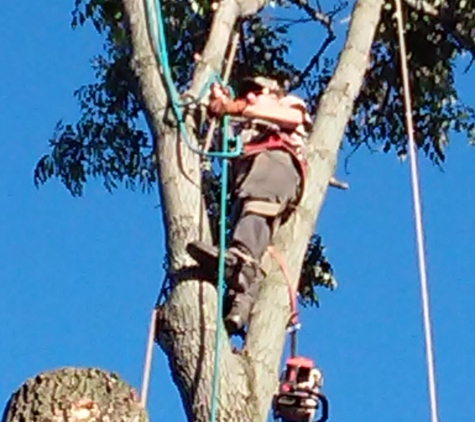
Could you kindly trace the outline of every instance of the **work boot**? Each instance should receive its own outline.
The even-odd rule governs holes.
[[[231,247],[226,251],[225,260],[225,277],[228,287],[239,293],[245,292],[253,283],[260,280],[264,275],[259,263],[254,260],[251,256],[235,247]],[[187,250],[190,255],[208,271],[214,274],[218,273],[219,255],[219,248],[200,241],[194,241],[187,245]]]
[[[227,331],[231,335],[235,334],[241,331],[248,324],[253,302],[252,298],[248,294],[244,293],[238,293],[235,297],[230,311],[224,320]]]
[[[248,324],[253,306],[257,297],[259,289],[259,284],[254,282],[246,292],[242,293],[238,293],[235,295],[229,312],[225,318],[225,325],[227,330],[230,335],[235,334],[243,330],[244,327]]]

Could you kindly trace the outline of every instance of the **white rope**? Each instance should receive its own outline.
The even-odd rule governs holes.
[[[412,115],[412,104],[411,93],[409,83],[406,46],[404,34],[404,27],[401,0],[395,0],[396,6],[396,13],[400,51],[400,55],[406,117],[406,121],[409,143],[409,150],[413,197],[419,266],[425,337],[430,403],[431,418],[432,422],[438,422],[438,409],[436,387],[436,382],[434,358],[430,310],[424,239],[419,180],[417,161],[417,154],[416,145],[414,139],[414,127]]]
[[[146,350],[146,356],[145,358],[143,375],[141,393],[140,395],[141,403],[144,409],[146,408],[148,393],[150,382],[150,378],[152,365],[153,351],[155,336],[156,325],[157,317],[157,310],[155,307],[152,312],[151,317],[148,335]]]

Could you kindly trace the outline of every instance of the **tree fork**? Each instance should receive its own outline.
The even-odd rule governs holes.
[[[315,121],[307,147],[309,170],[307,188],[298,210],[278,232],[275,239],[275,244],[280,250],[288,265],[293,287],[297,287],[302,264],[307,247],[324,200],[329,182],[334,173],[338,154],[346,126],[351,116],[355,100],[361,88],[364,76],[369,66],[370,53],[384,0],[358,0],[354,6],[345,44],[340,56],[334,73],[319,102]],[[287,286],[277,262],[270,261],[268,275],[261,288],[258,300],[254,308],[246,343],[246,350],[253,359],[256,375],[254,382],[259,393],[258,402],[260,421],[265,421],[277,381],[277,374],[285,338],[285,328],[290,314]],[[267,321],[273,321],[270,328]]]
[[[383,0],[358,0],[355,5],[346,42],[333,77],[320,101],[316,119],[308,147],[310,169],[308,188],[299,211],[278,233],[275,243],[283,253],[288,263],[293,283],[297,284],[304,255],[330,180],[334,173],[339,147],[369,63],[369,56],[380,14]],[[143,5],[141,1],[123,0],[130,24],[137,74],[157,145],[160,174],[171,276],[194,264],[186,252],[186,244],[198,238],[200,224],[198,212],[201,204],[201,176],[198,158],[185,148],[175,130],[164,123],[160,105],[165,102],[162,82],[156,67],[146,65],[144,58],[153,54],[145,28]],[[241,355],[232,354],[230,341],[225,337],[221,345],[219,420],[230,422],[260,422],[266,420],[272,397],[275,391],[289,313],[289,305],[287,289],[280,270],[272,264],[267,278],[263,283],[251,320],[245,348]],[[176,281],[169,298],[162,308],[158,341],[168,357],[174,381],[179,388],[188,420],[196,422],[206,422],[209,416],[217,296],[215,287],[198,280]],[[214,17],[207,44],[203,52],[203,61],[196,65],[191,92],[201,87],[213,70],[220,69],[234,23],[246,11],[257,11],[267,3],[259,0],[224,0]]]
[[[216,288],[209,283],[193,280],[179,282],[174,288],[165,306],[160,309],[157,336],[157,340],[168,357],[173,379],[179,390],[188,420],[196,422],[209,422],[213,372],[213,363],[215,346]],[[233,352],[224,329],[221,345],[219,402],[219,421],[238,422],[257,420],[250,416],[255,409],[252,405],[252,393],[249,383],[249,375],[250,367],[245,356]]]
[[[11,396],[4,411],[2,422],[94,422],[98,421],[131,422],[148,422],[147,412],[141,405],[137,392],[115,373],[94,368],[73,368],[68,367],[45,372],[29,379]]]
[[[206,236],[209,232],[209,220],[205,218],[201,227],[198,209],[201,205],[201,181],[200,158],[186,148],[175,128],[166,125],[162,107],[167,101],[162,79],[156,65],[151,65],[152,49],[145,19],[145,11],[142,1],[124,0],[124,5],[132,36],[134,71],[138,77],[151,131],[155,138],[165,222],[167,249],[172,277],[194,263],[184,249],[188,243],[199,238],[201,228]],[[197,280],[181,281],[175,280],[173,291],[161,310],[157,340],[167,355],[175,382],[179,389],[187,416],[190,421],[205,421],[209,419],[209,411],[214,352],[214,343],[217,294],[215,287]],[[221,346],[221,384],[219,402],[221,420],[232,421],[257,420],[246,416],[249,412],[249,390],[247,373],[242,357],[233,354],[228,339],[224,337]],[[202,53],[203,63],[197,63],[191,91],[196,87],[202,88],[201,80],[207,80],[213,69],[220,69],[227,47],[229,37],[243,5],[248,6],[255,1],[246,0],[240,3],[230,0],[224,0],[215,14],[207,45]]]

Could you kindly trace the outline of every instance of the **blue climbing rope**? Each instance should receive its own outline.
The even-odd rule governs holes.
[[[149,30],[152,35],[158,60],[161,66],[166,85],[170,98],[170,103],[179,127],[180,133],[188,148],[197,154],[205,156],[226,159],[238,157],[242,152],[242,145],[236,137],[236,147],[234,151],[229,151],[223,148],[223,151],[217,152],[206,152],[194,146],[190,139],[182,109],[185,106],[190,102],[182,102],[180,98],[172,77],[168,57],[162,11],[160,0],[155,0],[155,9],[157,16],[157,26],[155,29],[148,18],[149,26]],[[200,92],[197,100],[202,99],[214,82],[221,82],[221,78],[217,73],[213,73]],[[153,11],[152,0],[146,0],[147,4],[147,13],[149,17],[153,15]],[[229,146],[229,130],[222,134],[227,140]],[[229,127],[229,119],[223,123],[225,127]]]
[[[213,382],[211,408],[211,415],[210,422],[217,422],[218,410],[219,380],[220,357],[222,330],[223,325],[221,321],[222,315],[224,291],[225,265],[226,241],[226,220],[228,166],[229,163],[227,157],[222,160],[220,210],[219,244],[220,244],[219,256],[218,279],[218,297],[216,321],[215,344],[215,349],[213,373]],[[228,151],[229,145],[228,146],[229,139],[228,134],[229,116],[225,116],[222,128],[223,144],[223,151]]]
[[[226,219],[228,166],[230,158],[238,157],[242,152],[242,143],[238,137],[233,139],[236,145],[234,150],[230,152],[230,121],[229,116],[224,116],[222,127],[223,150],[219,152],[208,152],[194,146],[189,137],[182,109],[187,103],[181,102],[171,74],[166,44],[163,15],[160,0],[156,0],[154,5],[157,18],[157,26],[152,25],[153,7],[153,0],[146,0],[148,25],[153,40],[158,62],[161,66],[166,85],[170,98],[171,107],[176,118],[181,136],[189,149],[202,156],[221,158],[222,162],[220,208],[219,260],[218,269],[218,297],[216,321],[214,367],[212,386],[211,413],[211,422],[216,422],[218,414],[219,376],[222,329],[221,317],[222,317],[225,276],[226,230]],[[214,73],[200,92],[199,99],[205,96],[212,83],[217,81],[222,82],[220,76]]]

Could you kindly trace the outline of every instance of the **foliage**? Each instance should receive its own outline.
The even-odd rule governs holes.
[[[435,164],[441,164],[445,158],[445,148],[448,143],[451,131],[465,133],[472,142],[475,138],[475,110],[462,102],[455,87],[455,74],[457,60],[462,54],[475,52],[474,44],[468,44],[461,41],[460,36],[475,25],[474,13],[470,12],[471,18],[460,9],[449,17],[445,14],[434,16],[407,7],[405,15],[408,56],[413,102],[416,143]],[[372,49],[372,62],[355,107],[355,111],[347,131],[347,138],[350,144],[357,148],[362,144],[372,145],[382,145],[384,153],[394,149],[399,155],[405,155],[407,147],[402,86],[396,24],[393,3],[387,0],[379,26],[378,34]]]
[[[325,249],[323,245],[321,236],[314,234],[310,240],[304,260],[298,290],[300,303],[304,306],[319,306],[319,298],[316,289],[318,287],[323,287],[332,290],[337,289],[337,282],[334,276],[332,267],[324,253]]]
[[[130,49],[121,0],[76,0],[72,23],[74,28],[90,22],[104,40],[103,52],[92,60],[96,81],[75,91],[81,112],[81,119],[73,125],[59,122],[50,142],[51,152],[40,159],[35,171],[35,184],[41,184],[53,177],[59,178],[73,195],[80,195],[89,176],[102,178],[107,189],[111,190],[123,181],[132,190],[138,184],[149,190],[155,181],[153,146],[145,130],[139,129],[144,120],[136,80],[129,67]],[[463,53],[475,51],[472,33],[475,23],[473,1],[459,0],[436,15],[406,7],[407,32],[414,103],[417,142],[430,159],[439,164],[445,159],[444,150],[451,131],[466,133],[472,142],[475,137],[474,110],[461,102],[454,84],[456,61]],[[303,1],[284,0],[276,3],[280,7],[295,9],[296,19],[283,21],[262,14],[252,17],[241,26],[246,41],[241,43],[238,60],[233,71],[233,81],[246,75],[265,73],[301,90],[309,100],[311,108],[315,111],[319,98],[332,74],[335,52],[325,50],[334,38],[332,19],[346,4],[339,3],[326,14]],[[347,129],[347,142],[354,147],[381,145],[384,152],[395,150],[399,154],[405,154],[406,143],[397,40],[392,2],[388,0],[379,27],[378,35],[373,47],[371,66],[356,104],[353,117]],[[210,0],[177,1],[165,0],[163,4],[173,74],[180,89],[186,88],[193,69],[189,62],[194,53],[202,50],[212,15]],[[326,28],[327,37],[306,67],[299,69],[287,59],[291,43],[289,32],[292,27],[312,19]]]
[[[156,182],[156,162],[153,143],[144,127],[146,121],[136,79],[130,68],[131,48],[121,0],[76,0],[72,23],[73,29],[91,22],[104,41],[103,51],[92,60],[95,82],[78,89],[75,94],[82,116],[75,124],[59,122],[50,142],[50,152],[40,159],[35,169],[34,182],[39,185],[54,177],[59,179],[74,196],[82,195],[87,179],[100,178],[109,191],[122,184],[131,189],[141,186],[143,190],[150,190]],[[434,163],[439,164],[445,159],[444,149],[451,131],[466,133],[472,141],[475,137],[475,111],[460,100],[454,78],[457,60],[463,53],[475,51],[472,34],[475,27],[474,1],[460,0],[444,8],[431,13],[416,10],[414,4],[406,9],[407,33],[417,141],[419,146]],[[303,0],[278,0],[274,6],[293,12],[294,18],[281,20],[275,12],[255,15],[242,23],[241,31],[243,35],[232,77],[233,82],[247,75],[264,74],[274,77],[291,88],[298,89],[308,99],[311,110],[315,112],[319,99],[331,77],[337,53],[329,48],[335,38],[333,19],[347,5],[345,1],[335,3],[333,10],[325,12]],[[387,0],[372,51],[372,61],[346,133],[346,140],[354,149],[366,144],[370,147],[381,146],[383,151],[405,154],[406,142],[396,29],[392,2]],[[181,2],[162,0],[173,77],[181,91],[187,88],[193,69],[189,58],[203,49],[212,15],[210,0],[191,0]],[[300,287],[302,304],[318,305],[315,287],[321,286],[332,288],[336,286],[331,265],[326,260],[320,237],[313,236],[302,271]],[[313,21],[321,30],[321,43],[306,65],[300,68],[290,61],[291,29]],[[219,191],[218,174],[208,170],[203,173],[208,210],[216,234]]]
[[[138,181],[146,191],[156,179],[155,162],[152,146],[145,131],[139,128],[139,118],[142,110],[137,88],[137,82],[129,67],[130,47],[123,16],[122,3],[116,0],[93,0],[89,2],[82,0],[76,0],[76,7],[73,13],[72,28],[82,25],[89,20],[104,39],[103,53],[92,59],[92,67],[97,81],[74,91],[82,116],[76,124],[66,124],[59,122],[50,142],[51,152],[40,159],[35,170],[34,178],[37,185],[45,182],[52,177],[58,177],[73,195],[78,196],[82,194],[85,183],[89,177],[102,177],[105,187],[109,190],[116,188],[119,182],[124,182],[127,188],[134,189]]]
[[[74,196],[82,195],[86,181],[90,178],[101,178],[109,191],[123,183],[133,190],[138,184],[145,190],[150,190],[156,180],[154,152],[153,144],[145,130],[140,129],[146,119],[143,113],[136,80],[129,66],[131,50],[128,38],[128,29],[123,18],[122,4],[120,0],[76,0],[72,23],[74,29],[89,22],[104,39],[104,47],[101,54],[93,58],[92,65],[96,81],[80,88],[74,93],[80,108],[81,118],[74,124],[59,122],[50,142],[51,151],[40,159],[35,169],[34,180],[39,185],[54,177],[59,179]],[[289,80],[300,71],[285,59],[290,45],[288,34],[289,25],[268,22],[261,16],[254,16],[243,24],[246,43],[241,45],[238,61],[233,70],[233,81],[247,75],[263,73],[269,74],[284,82]],[[165,0],[163,4],[166,30],[173,75],[179,89],[186,89],[193,68],[188,60],[194,53],[202,50],[211,19],[211,2],[205,0],[184,2]]]

